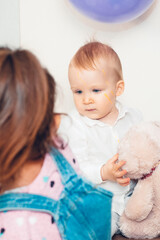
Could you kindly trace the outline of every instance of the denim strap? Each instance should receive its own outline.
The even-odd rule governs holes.
[[[15,210],[25,209],[38,211],[51,213],[55,213],[57,206],[58,202],[54,200],[44,196],[34,194],[22,193],[15,193],[11,192],[13,193],[7,193],[0,196],[0,211]],[[66,187],[66,184],[71,182],[71,180],[77,178],[77,174],[76,173],[72,167],[59,151],[53,147],[52,146],[50,154],[52,158],[56,164],[61,175],[62,184]]]
[[[52,216],[56,211],[56,210],[58,202],[50,198],[40,195],[31,194],[25,193],[7,193],[0,196],[0,212],[4,211],[15,210],[25,210],[23,209],[29,210],[41,212],[50,213]]]
[[[55,162],[59,171],[59,172],[61,175],[62,184],[65,185],[72,179],[77,177],[77,173],[75,171],[65,158],[56,148],[52,147],[51,150],[50,155]]]

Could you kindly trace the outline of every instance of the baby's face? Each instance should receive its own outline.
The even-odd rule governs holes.
[[[72,92],[73,92],[74,101],[77,109],[80,114],[89,118],[92,119],[104,121],[106,116],[113,111],[115,111],[116,91],[117,91],[116,86],[116,84],[113,78],[113,73],[109,68],[106,73],[102,65],[98,66],[96,70],[90,70],[80,69],[73,66],[72,65],[69,69],[69,80]]]

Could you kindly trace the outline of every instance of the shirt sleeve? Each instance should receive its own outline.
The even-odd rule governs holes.
[[[81,172],[82,170],[82,175],[86,177],[87,179],[96,184],[98,184],[102,182],[100,171],[103,164],[99,162],[97,158],[93,156],[90,156],[88,149],[87,136],[86,138],[85,130],[80,122],[76,122],[69,116],[64,116],[61,118],[61,122],[58,131],[58,136],[59,134],[66,143],[66,140],[68,144],[75,157],[78,162]]]

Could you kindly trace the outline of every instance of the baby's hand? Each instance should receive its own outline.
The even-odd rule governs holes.
[[[118,159],[118,154],[117,154],[112,157],[112,158],[107,161],[107,163],[102,166],[101,171],[101,176],[103,181],[109,180],[111,181],[115,181],[121,185],[122,186],[127,186],[130,182],[130,178],[123,178],[124,176],[127,172],[126,170],[121,170],[121,167],[127,162],[123,161],[118,161],[120,162],[116,163]]]

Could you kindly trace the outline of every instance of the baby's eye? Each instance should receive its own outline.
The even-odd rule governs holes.
[[[76,90],[75,93],[77,94],[81,94],[83,92],[80,90]]]
[[[100,92],[102,90],[98,89],[93,89],[92,91],[96,93]]]

